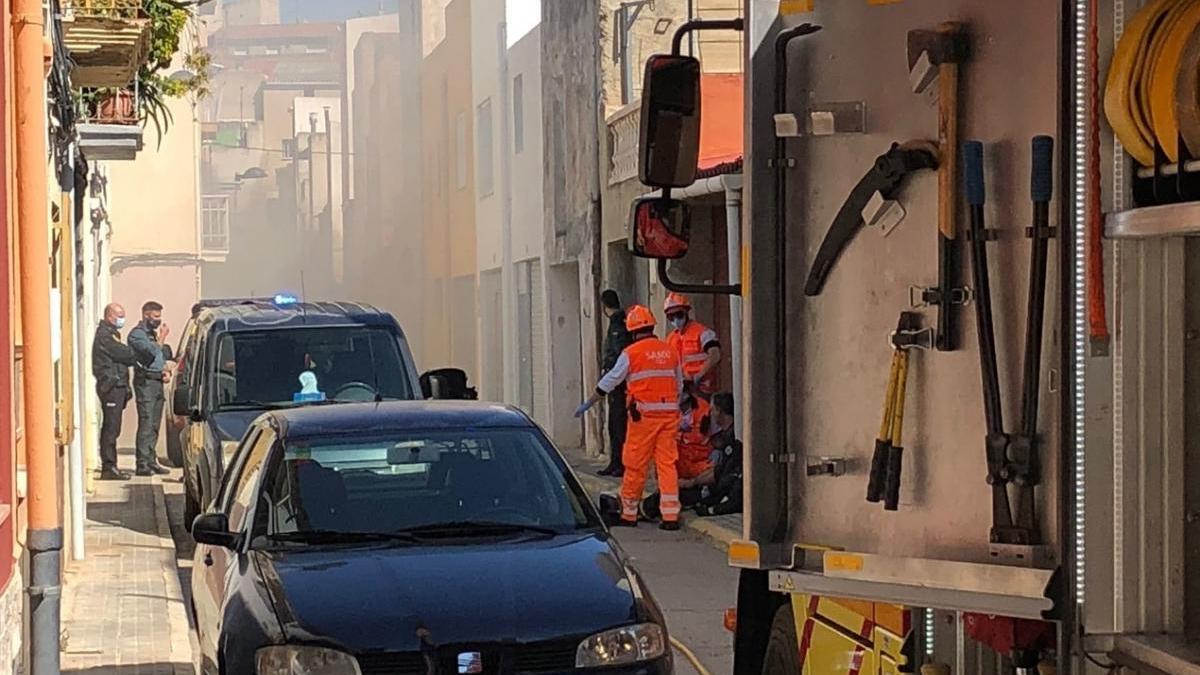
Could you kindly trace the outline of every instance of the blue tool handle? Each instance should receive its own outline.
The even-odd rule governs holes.
[[[1052,174],[1054,141],[1052,137],[1045,135],[1037,135],[1032,140],[1032,159],[1031,188],[1032,202],[1049,202],[1052,196],[1053,184],[1053,178]]]
[[[963,169],[967,201],[970,206],[982,206],[985,202],[985,193],[983,169],[983,144],[979,141],[966,141],[962,148]]]

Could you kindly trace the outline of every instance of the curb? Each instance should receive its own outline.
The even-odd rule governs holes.
[[[172,665],[187,664],[185,672],[193,672],[194,657],[191,645],[191,630],[179,577],[174,538],[171,529],[165,499],[165,493],[161,479],[152,480],[155,513],[158,535],[163,542],[162,548],[167,555],[163,563],[162,570],[168,605],[168,620],[171,637],[170,652]]]
[[[741,533],[694,515],[686,516],[682,519],[683,527],[702,536],[715,548],[726,553],[731,542],[741,538]],[[595,496],[605,492],[613,492],[619,488],[619,483],[584,473],[578,468],[573,467],[577,478],[587,491]]]

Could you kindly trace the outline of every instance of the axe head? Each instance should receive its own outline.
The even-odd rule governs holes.
[[[964,27],[959,23],[947,22],[934,29],[919,29],[910,31],[907,36],[907,53],[910,76],[915,91],[920,92],[927,88],[936,77],[936,69],[941,65],[964,63],[968,57],[968,43]]]

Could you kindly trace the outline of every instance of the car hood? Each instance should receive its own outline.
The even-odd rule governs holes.
[[[578,534],[543,540],[470,545],[402,546],[356,549],[336,548],[302,552],[258,552],[259,568],[288,641],[325,643],[352,652],[420,650],[419,630],[427,631],[429,642],[436,646],[459,643],[528,642],[587,635],[636,620],[641,613],[639,606],[640,590],[633,592],[623,561],[604,534]]]
[[[212,426],[216,435],[220,441],[239,441],[243,436],[246,430],[252,422],[265,412],[265,410],[237,410],[235,411],[223,411],[213,413],[210,418]]]

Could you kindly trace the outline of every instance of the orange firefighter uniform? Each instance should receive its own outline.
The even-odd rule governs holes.
[[[679,434],[677,442],[678,448],[677,474],[679,478],[693,480],[712,466],[710,455],[712,451],[707,432],[707,422],[711,408],[709,403],[698,397],[693,397],[693,407],[687,412],[682,414]]]
[[[708,358],[708,349],[720,346],[715,331],[690,318],[691,306],[687,297],[678,293],[669,293],[664,304],[664,311],[669,316],[677,314],[681,311],[686,312],[688,316],[683,326],[674,328],[667,338],[668,344],[679,353],[684,378],[695,381],[703,369]],[[697,382],[699,393],[709,398],[715,391],[715,371],[710,371]]]
[[[628,311],[626,324],[635,341],[624,349],[616,364],[601,380],[597,388],[599,394],[608,394],[623,382],[627,383],[629,422],[622,457],[625,470],[621,487],[622,520],[636,522],[650,463],[654,462],[661,496],[661,510],[664,523],[678,523],[680,508],[677,470],[678,450],[677,445],[680,421],[679,396],[682,379],[678,354],[666,343],[651,334],[638,338],[637,334],[655,326],[653,314],[646,307],[634,306]]]

